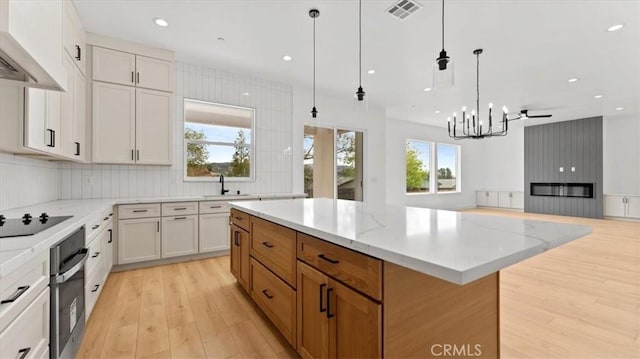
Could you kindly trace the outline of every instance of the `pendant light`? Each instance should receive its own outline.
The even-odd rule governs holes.
[[[453,62],[446,52],[444,45],[444,24],[445,19],[444,14],[444,0],[442,0],[442,49],[433,66],[433,88],[442,89],[453,87],[454,83],[454,67]]]
[[[309,15],[313,20],[313,106],[310,113],[313,119],[317,118],[318,112],[316,105],[316,33],[315,28],[316,22],[316,18],[319,17],[320,13],[318,9],[309,9]]]
[[[361,20],[362,16],[362,0],[359,0],[359,86],[356,92],[356,96],[358,101],[363,101],[365,96],[365,92],[362,87],[362,24]]]

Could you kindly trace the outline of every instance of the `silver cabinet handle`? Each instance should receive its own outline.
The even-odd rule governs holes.
[[[139,161],[140,159],[140,150],[138,150],[140,149],[136,150],[136,160]]]
[[[134,75],[135,77],[134,71],[131,71],[131,82],[134,83],[135,83],[135,82]]]

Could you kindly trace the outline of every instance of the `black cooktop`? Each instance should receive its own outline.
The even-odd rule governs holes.
[[[30,214],[26,213],[22,218],[8,219],[4,216],[0,214],[0,238],[26,236],[30,236],[40,232],[64,221],[72,217],[73,216],[67,216],[49,217],[46,213],[42,213],[39,217],[33,218]]]

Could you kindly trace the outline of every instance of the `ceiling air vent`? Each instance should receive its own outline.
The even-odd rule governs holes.
[[[394,17],[403,20],[420,9],[423,6],[414,1],[408,0],[399,0],[388,8],[386,12],[390,14]]]

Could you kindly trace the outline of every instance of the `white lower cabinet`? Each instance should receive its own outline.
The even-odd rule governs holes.
[[[0,358],[41,358],[48,351],[49,337],[50,294],[47,287],[42,293],[27,306],[21,313],[0,335]]]
[[[199,218],[199,252],[202,253],[229,249],[229,212],[224,213],[202,214]]]
[[[161,245],[160,218],[143,218],[139,219],[132,219],[120,220],[118,224],[118,264],[125,264],[157,259],[161,259]]]
[[[109,271],[110,272],[114,262],[114,250],[113,252],[114,244],[113,225],[111,222],[102,236],[101,240],[103,241],[104,256],[104,260],[105,280],[108,275]]]
[[[476,191],[476,202],[477,206],[488,207],[493,207],[515,209],[524,209],[524,192],[496,191]]]
[[[604,195],[604,214],[608,217],[614,217],[629,218],[640,219],[640,196],[624,195]]]
[[[104,278],[103,274],[104,264],[104,260],[99,262],[100,270],[96,270],[90,276],[86,278],[85,283],[85,317],[87,321],[91,313],[103,288],[105,278]]]
[[[166,258],[194,254],[198,253],[198,215],[188,215],[186,216],[162,217],[162,258]]]

